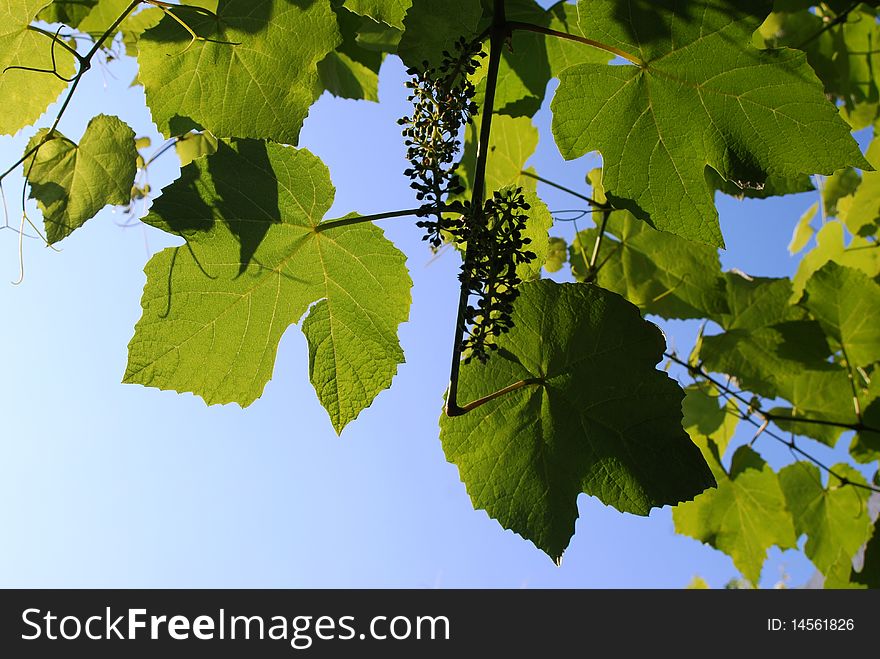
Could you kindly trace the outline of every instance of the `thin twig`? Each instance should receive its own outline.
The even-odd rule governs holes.
[[[49,129],[40,141],[30,149],[18,160],[0,175],[0,181],[29,158],[37,153],[41,147],[53,137],[61,120],[69,106],[79,84],[85,74],[91,67],[91,61],[107,39],[114,35],[118,27],[143,0],[133,0],[123,12],[95,42],[90,50],[84,55],[79,57],[80,67],[69,88],[61,107],[58,112],[54,121]]]
[[[861,422],[854,423],[832,420],[782,415],[765,411],[759,408],[754,408],[755,414],[761,418],[773,422],[781,421],[789,423],[800,423],[833,427],[860,432],[869,432],[880,433],[880,428],[869,426]],[[699,366],[692,365],[670,353],[664,353],[664,357],[687,369],[691,374],[698,375],[728,394],[742,404],[751,407],[752,403],[730,388],[711,376],[706,370]]]
[[[847,19],[849,15],[860,3],[860,1],[855,1],[848,8],[843,11],[814,34],[795,47],[800,50],[801,50],[823,34],[829,30],[842,23]]]

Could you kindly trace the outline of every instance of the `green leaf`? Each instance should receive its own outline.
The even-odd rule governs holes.
[[[790,280],[783,278],[750,277],[738,272],[728,272],[723,275],[726,285],[729,313],[719,315],[712,318],[726,330],[745,329],[755,329],[771,326],[782,322],[802,320],[807,316],[802,309],[791,304],[792,286]]]
[[[444,50],[448,50],[460,37],[464,37],[469,41],[476,36],[477,26],[482,15],[480,3],[474,0],[444,0],[441,12],[435,0],[414,0],[404,20],[404,32],[399,45],[398,54],[406,66],[421,68],[426,61],[433,65],[439,65]]]
[[[880,54],[877,50],[877,44],[880,39],[880,28],[876,21],[876,11],[863,4],[858,8],[847,2],[840,10],[850,12],[846,20],[837,25],[828,25],[827,20],[809,11],[800,11],[774,14],[761,29],[766,47],[779,48],[785,46],[795,47],[805,51],[809,64],[823,82],[827,93],[844,101],[849,109],[864,101],[878,102],[878,91],[875,73],[880,65]]]
[[[138,52],[137,44],[141,36],[146,30],[155,26],[162,20],[164,13],[159,7],[144,7],[129,14],[117,28],[117,33],[121,33],[127,55],[136,56]],[[80,21],[79,30],[89,34],[96,38],[104,34],[128,8],[131,0],[98,0],[96,6]],[[213,6],[208,9],[216,9],[216,1]],[[195,4],[190,2],[185,4]],[[106,45],[110,44],[109,40]]]
[[[704,460],[681,426],[681,389],[656,367],[665,345],[658,329],[640,318],[638,310],[617,296],[591,285],[561,284],[543,280],[523,285],[513,313],[515,328],[498,338],[499,349],[485,365],[475,362],[462,366],[459,397],[462,402],[476,400],[512,385],[518,388],[458,418],[441,418],[441,440],[447,459],[457,465],[474,505],[558,560],[570,541],[577,516],[577,495],[583,491],[622,511],[645,515],[654,507],[690,499],[714,483]]]
[[[864,236],[875,235],[880,224],[880,172],[864,172],[861,182],[848,203],[841,202],[838,209],[840,217],[845,223],[850,232],[858,236]],[[874,139],[866,152],[866,157],[873,165],[880,164],[880,140]]]
[[[873,279],[880,274],[880,249],[876,243],[856,236],[847,244],[844,237],[844,225],[838,221],[827,221],[816,235],[816,247],[804,255],[792,280],[792,303],[801,300],[806,283],[814,273],[827,263],[832,261],[836,263],[860,270]]]
[[[746,181],[727,181],[711,167],[707,167],[704,172],[708,185],[713,189],[738,199],[764,199],[776,196],[782,196],[816,190],[809,175],[803,174],[793,178],[789,178],[769,174],[765,181],[759,183]]]
[[[322,86],[335,96],[348,99],[378,102],[378,75],[384,56],[381,52],[364,48],[357,40],[359,29],[365,19],[340,7],[334,7],[342,40],[337,50],[329,53],[318,65],[318,69]]]
[[[871,540],[867,544],[864,555],[863,565],[861,570],[852,574],[851,578],[852,582],[859,584],[871,589],[880,589],[880,523],[875,523]]]
[[[529,189],[523,189],[523,196],[530,207],[526,227],[522,235],[529,240],[528,249],[536,255],[535,259],[529,263],[522,263],[517,266],[517,276],[523,281],[528,281],[540,278],[543,266],[548,256],[550,248],[550,242],[549,231],[553,224],[553,218],[546,204],[538,197],[537,193]]]
[[[701,577],[695,576],[691,581],[686,587],[686,589],[691,590],[706,590],[710,589],[709,584]]]
[[[685,389],[686,396],[682,404],[683,418],[683,426],[694,442],[703,452],[710,451],[716,456],[716,460],[706,459],[710,467],[717,466],[735,432],[739,422],[739,416],[735,403],[721,399],[718,390],[713,386],[691,385]],[[715,473],[716,478],[720,475]]]
[[[354,60],[343,53],[331,52],[318,65],[318,69],[322,86],[335,96],[348,99],[360,99],[378,102],[378,77],[377,73],[361,63]]]
[[[528,31],[516,30],[510,36],[509,47],[502,50],[496,86],[494,108],[496,112],[514,117],[532,117],[540,109],[551,74],[545,36]],[[545,26],[549,23],[549,14],[533,0],[506,0],[506,20],[518,21]],[[476,102],[480,107],[484,105],[486,83],[485,76],[477,86]],[[483,73],[488,70],[488,57],[482,61]]]
[[[850,574],[853,557],[871,536],[872,527],[865,500],[866,496],[851,486],[843,485],[833,476],[829,476],[828,486],[823,488],[820,470],[812,463],[798,462],[783,468],[779,473],[779,482],[794,520],[795,531],[798,535],[806,534],[807,540],[804,550],[805,554],[826,577],[842,575],[845,580]],[[854,483],[865,484],[864,478],[847,464],[833,466],[834,471]]]
[[[183,168],[181,178],[163,191],[145,222],[185,238],[187,246],[164,250],[149,261],[143,301],[144,312],[129,347],[129,362],[124,381],[200,395],[210,404],[236,402],[246,407],[258,397],[271,376],[278,343],[284,331],[312,308],[302,327],[309,344],[311,380],[337,431],[359,415],[391,381],[403,356],[396,334],[398,325],[408,318],[411,284],[404,257],[372,222],[321,230],[316,227],[333,202],[334,192],[326,167],[308,151],[244,140],[230,145],[221,142],[218,151]]]
[[[790,243],[788,249],[789,253],[793,255],[798,253],[804,249],[815,234],[815,230],[811,224],[817,213],[819,206],[819,202],[815,202],[801,217],[796,226]]]
[[[707,491],[691,502],[681,504],[672,510],[676,532],[697,539],[729,555],[737,568],[753,584],[758,584],[767,550],[774,545],[784,549],[796,547],[796,540],[793,524],[776,473],[748,446],[739,447],[734,457],[734,464],[728,477],[719,479],[717,489]],[[715,470],[723,468],[717,462]]]
[[[186,134],[176,141],[175,147],[182,167],[185,167],[198,158],[215,153],[218,148],[218,142],[217,138],[207,132],[198,133],[192,132]]]
[[[493,117],[486,170],[486,189],[492,191],[501,189],[509,185],[523,185],[522,172],[525,168],[525,163],[534,153],[538,144],[539,132],[530,119],[525,117],[515,118],[504,115],[497,115]],[[467,127],[464,151],[458,172],[466,189],[463,197],[469,198],[476,166],[480,119],[478,118]]]
[[[846,168],[825,179],[822,191],[823,201],[826,215],[836,217],[838,214],[838,202],[843,198],[853,194],[859,186],[862,177],[852,168]]]
[[[697,15],[673,0],[644,4],[628,3],[630,11],[624,14],[615,0],[592,0],[579,3],[580,26],[586,36],[627,53],[637,66],[604,66],[585,64],[569,68],[560,75],[560,85],[553,103],[553,131],[564,158],[572,159],[598,149],[605,159],[605,183],[615,196],[611,201],[659,229],[723,247],[717,212],[703,171],[708,164],[727,180],[743,182],[743,187],[762,183],[770,174],[790,179],[804,173],[830,173],[848,165],[870,168],[833,105],[826,100],[819,82],[802,53],[788,50],[760,51],[749,46],[751,35],[769,11],[770,2],[704,0]]]
[[[170,16],[165,16],[159,24],[142,35],[139,46],[140,81],[144,86],[153,121],[167,137],[194,129],[205,129],[219,137],[254,137],[295,145],[303,122],[319,90],[317,64],[341,43],[337,22],[328,0],[315,0],[311,2],[273,2],[269,0],[225,0],[218,3],[217,18],[186,7],[169,9],[203,39],[194,40],[184,27]]]
[[[364,49],[385,53],[396,53],[398,49],[400,40],[402,36],[402,31],[388,26],[383,23],[379,23],[368,18],[364,18],[359,26],[356,38],[357,44]]]
[[[30,185],[30,198],[37,200],[44,219],[47,239],[52,244],[64,239],[107,205],[122,205],[130,203],[136,172],[137,154],[134,130],[115,116],[98,115],[90,121],[78,145],[57,132],[23,165]],[[49,130],[41,129],[29,142],[27,151],[37,146]]]
[[[568,67],[584,63],[607,64],[614,56],[609,52],[565,39],[548,36],[545,40],[548,61],[552,75],[557,76]],[[553,30],[579,36],[584,36],[578,23],[577,6],[563,2],[559,2],[547,10],[549,17],[547,27]]]
[[[831,350],[819,322],[807,318],[804,308],[789,304],[792,283],[786,279],[745,278],[729,272],[726,276],[731,313],[715,318],[727,331],[723,334],[702,337],[701,357],[708,370],[735,376],[744,388],[767,398],[783,398],[792,404],[791,408],[770,410],[784,416],[795,416],[855,423],[850,388],[845,368],[829,361]],[[832,445],[842,432],[842,428],[812,424],[798,424],[798,432]],[[780,427],[795,428],[793,424],[777,422]]]
[[[806,295],[803,304],[822,325],[826,333],[842,347],[850,368],[866,367],[880,360],[880,285],[860,271],[830,262],[812,275],[806,286]]]
[[[682,239],[674,235],[657,231],[623,211],[610,213],[606,238],[602,243],[597,263],[602,265],[596,275],[596,282],[602,287],[620,294],[645,312],[666,318],[702,318],[708,315],[721,314],[727,311],[726,289],[716,248]],[[573,275],[579,280],[583,280],[587,269],[583,255],[592,255],[598,230],[580,231],[570,251]]]
[[[368,17],[374,20],[402,30],[404,26],[404,17],[412,4],[412,0],[344,0],[343,6],[353,13]]]
[[[502,50],[495,96],[495,112],[515,117],[533,117],[540,108],[543,102],[548,82],[561,71],[571,65],[582,63],[606,64],[613,57],[610,53],[567,40],[526,30],[513,30],[508,46]],[[545,11],[535,0],[506,0],[506,20],[520,22],[565,32],[573,29],[572,33],[577,35],[580,31],[577,25],[577,8],[573,5],[557,5]],[[483,106],[486,83],[484,77],[477,86],[476,103]],[[483,70],[477,76],[484,75],[487,70],[488,59],[482,61]]]
[[[53,71],[53,37],[29,30],[28,26],[37,14],[49,4],[49,0],[0,0],[0,96],[3,100],[3,110],[0,114],[0,135],[12,135],[22,128],[34,123],[67,86],[67,82],[52,74],[24,70],[10,67],[26,67]],[[61,77],[70,78],[74,73],[74,56],[61,46],[54,45],[55,70]]]
[[[549,242],[547,255],[544,264],[544,269],[550,273],[555,273],[561,271],[568,258],[568,245],[564,239],[557,237],[550,237]]]
[[[37,19],[51,23],[62,23],[70,27],[76,28],[92,9],[97,4],[98,0],[56,0],[39,12]]]
[[[864,430],[857,433],[850,446],[850,454],[856,462],[866,464],[876,461],[880,461],[880,433],[869,430]],[[868,428],[880,429],[880,378],[874,376],[867,390],[860,392],[860,402],[863,407],[863,422]]]

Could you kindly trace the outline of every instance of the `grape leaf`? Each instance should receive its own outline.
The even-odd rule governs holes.
[[[716,248],[682,239],[672,234],[659,232],[636,219],[628,212],[618,211],[610,214],[607,226],[608,237],[602,243],[597,261],[601,266],[596,274],[596,282],[604,288],[619,293],[645,312],[666,318],[699,318],[728,311],[726,289]],[[587,271],[584,254],[591,256],[598,231],[594,229],[580,232],[571,247],[570,258],[573,274],[582,281]]]
[[[861,177],[853,168],[845,168],[826,178],[822,190],[822,195],[825,212],[827,216],[838,217],[838,202],[845,197],[852,195],[860,185]]]
[[[484,509],[504,526],[525,537],[558,561],[574,533],[577,494],[585,492],[620,510],[645,516],[654,507],[690,499],[714,483],[700,452],[681,428],[681,389],[655,366],[662,356],[664,341],[657,328],[641,319],[637,309],[618,296],[591,285],[561,284],[543,280],[523,285],[513,313],[515,328],[497,338],[499,349],[485,365],[475,362],[462,366],[459,397],[463,401],[476,400],[519,382],[518,388],[458,418],[441,418],[441,440],[447,459],[457,465],[475,507]]]
[[[787,195],[815,190],[815,188],[809,175],[803,174],[793,178],[789,178],[769,174],[766,180],[760,183],[744,181],[728,181],[724,179],[711,167],[707,167],[704,172],[709,187],[737,199],[765,199],[770,197]]]
[[[538,145],[539,131],[527,117],[514,118],[504,115],[497,115],[493,117],[485,176],[487,190],[494,191],[509,185],[522,184],[522,172],[525,168],[525,163],[534,153]],[[480,119],[478,116],[471,125],[467,126],[464,150],[458,172],[465,187],[464,198],[470,198],[471,182],[474,177],[476,166]]]
[[[557,237],[550,237],[549,240],[547,255],[545,259],[544,266],[545,270],[550,273],[555,273],[560,271],[567,260],[568,250],[568,245],[564,239]]]
[[[840,202],[839,207],[839,214],[849,230],[855,235],[860,236],[875,235],[880,224],[880,172],[864,172],[861,182],[848,203]],[[866,153],[866,158],[874,165],[880,162],[880,140],[874,139],[871,143]]]
[[[721,400],[718,390],[713,386],[691,385],[685,389],[686,396],[682,403],[683,426],[694,442],[704,453],[708,450],[714,450],[717,460],[706,460],[711,468],[717,466],[736,430],[740,419],[735,402]],[[709,442],[713,444],[713,448],[709,448]]]
[[[792,292],[791,301],[796,302],[801,299],[806,283],[815,272],[830,261],[860,270],[872,278],[880,275],[880,250],[875,243],[855,235],[848,245],[845,241],[843,224],[839,221],[827,221],[816,235],[816,246],[803,257],[792,280]]]
[[[37,14],[49,4],[49,0],[0,0],[0,96],[3,100],[3,110],[0,114],[0,135],[12,135],[22,128],[35,122],[68,84],[54,75],[8,67],[27,67],[53,71],[53,49],[57,75],[70,79],[74,73],[74,56],[61,46],[53,46],[52,37],[29,30],[28,26]]]
[[[353,13],[368,17],[376,21],[402,30],[404,26],[404,17],[412,4],[412,0],[345,0],[343,6]]]
[[[184,135],[176,141],[175,146],[180,162],[181,167],[185,167],[194,160],[203,156],[212,154],[216,152],[218,148],[218,139],[208,132],[196,133],[198,132],[192,132]]]
[[[761,27],[760,32],[767,47],[777,48],[787,46],[798,48],[805,52],[810,65],[823,82],[827,93],[844,101],[847,108],[853,108],[856,103],[879,100],[875,72],[880,64],[880,56],[876,47],[880,33],[874,11],[848,3],[845,8],[849,13],[847,19],[836,25],[829,25],[827,20],[808,11],[785,12],[772,14]]]
[[[99,0],[55,0],[39,12],[37,19],[51,23],[55,22],[62,23],[70,27],[77,27],[97,3]]]
[[[828,486],[823,488],[820,470],[811,463],[797,462],[782,469],[779,473],[779,482],[794,520],[795,531],[798,535],[806,534],[807,540],[804,550],[805,554],[826,577],[841,575],[845,579],[850,575],[853,557],[871,536],[872,526],[864,500],[866,495],[857,491],[851,486],[843,486],[834,476],[829,476]],[[865,484],[863,477],[851,467],[845,464],[833,466],[834,471],[855,483]]]
[[[812,226],[812,221],[815,217],[819,208],[819,202],[815,202],[800,218],[794,230],[791,241],[788,248],[789,253],[793,255],[798,253],[804,249],[815,234],[815,230]]]
[[[137,44],[144,31],[157,25],[163,16],[163,11],[157,7],[144,7],[129,14],[116,29],[120,33],[128,55],[137,56]],[[79,30],[92,35],[97,38],[106,32],[128,8],[131,3],[127,0],[98,0],[96,6],[80,21]],[[217,7],[215,1],[209,9],[213,10]],[[192,1],[185,4],[193,5]]]
[[[803,304],[822,325],[824,329],[842,348],[852,368],[869,366],[880,359],[880,285],[860,271],[830,262],[812,275],[806,286],[806,295]]]
[[[143,85],[154,122],[167,137],[193,129],[205,129],[219,137],[243,137],[264,138],[295,145],[302,124],[319,91],[317,64],[341,43],[337,22],[328,0],[315,0],[311,2],[274,2],[270,0],[220,0],[216,18],[187,7],[168,9],[202,38],[194,41],[188,31],[170,16],[165,16],[160,23],[143,34],[139,43],[140,81]]]
[[[496,85],[494,107],[495,112],[513,117],[532,117],[540,109],[551,74],[545,35],[516,29],[510,36],[509,45],[502,50]],[[506,0],[505,14],[508,21],[518,21],[545,26],[549,24],[549,14],[533,0]],[[478,105],[483,106],[486,89],[485,73],[488,69],[488,57],[481,62],[482,70],[475,75],[480,78],[475,99]]]
[[[332,204],[334,190],[325,166],[307,150],[243,140],[230,145],[221,142],[218,151],[183,168],[181,178],[163,191],[145,222],[184,237],[187,246],[163,250],[148,263],[143,302],[144,312],[130,344],[126,382],[196,393],[210,404],[236,402],[245,406],[257,399],[271,376],[277,345],[284,331],[312,307],[302,327],[309,343],[311,380],[338,433],[389,386],[403,357],[395,331],[408,317],[411,284],[404,257],[372,222],[319,230],[319,221]]]
[[[585,47],[583,44],[555,37],[547,37],[545,41],[549,65],[552,75],[556,76],[565,69],[573,65],[585,63],[606,64],[613,58],[612,54],[597,48]],[[563,2],[559,2],[547,10],[549,17],[548,28],[556,31],[579,36],[584,36],[578,23],[577,6]]]
[[[592,0],[579,3],[580,28],[586,36],[626,53],[635,66],[578,65],[563,71],[553,104],[553,133],[565,159],[574,159],[594,150],[601,151],[605,161],[605,179],[616,208],[625,208],[657,228],[714,245],[723,246],[717,213],[703,170],[708,164],[726,179],[750,185],[762,183],[770,174],[792,179],[803,173],[829,173],[848,165],[870,169],[835,108],[823,95],[822,87],[800,51],[760,51],[748,45],[752,34],[770,10],[770,2],[709,0],[699,3],[699,12],[688,10],[692,6],[670,0],[648,4],[632,1]]]
[[[318,68],[322,85],[336,97],[351,99],[362,99],[378,103],[378,76],[376,72],[345,54],[337,52],[331,52],[318,64]]]
[[[480,3],[474,0],[444,0],[440,12],[435,0],[414,0],[404,19],[404,32],[399,45],[398,54],[406,66],[421,68],[425,60],[436,67],[442,59],[442,53],[450,48],[460,37],[464,37],[469,41],[476,36],[477,26],[482,15]]]
[[[852,573],[851,581],[872,589],[880,589],[880,523],[875,523],[872,537],[865,549],[863,565],[861,571]]]
[[[736,450],[729,474],[718,479],[717,489],[707,491],[692,501],[678,505],[672,512],[676,532],[697,539],[729,555],[733,560],[734,564],[752,584],[758,584],[767,549],[775,545],[784,549],[796,547],[796,538],[791,516],[786,509],[786,503],[776,473],[747,445]],[[716,460],[711,453],[703,453],[709,462]],[[722,466],[716,461],[715,470],[723,470]]]
[[[508,46],[502,50],[495,95],[495,112],[514,117],[533,117],[540,108],[544,98],[548,82],[562,70],[574,64],[587,62],[605,64],[613,57],[610,53],[567,40],[526,30],[513,30]],[[508,21],[520,22],[578,35],[577,6],[559,4],[546,10],[539,6],[535,0],[507,0],[505,13]],[[481,82],[477,85],[476,103],[482,106],[484,101],[488,60],[483,59],[482,70],[474,76]]]
[[[859,463],[866,464],[880,459],[880,432],[875,432],[871,430],[862,430],[856,434],[851,443],[849,451],[851,456]],[[867,390],[860,391],[860,401],[863,407],[863,422],[868,428],[880,429],[880,378],[873,376]]]
[[[725,330],[746,329],[755,329],[774,325],[782,322],[802,320],[807,316],[801,308],[790,304],[792,285],[789,280],[782,278],[748,277],[736,272],[728,272],[723,275],[726,286],[729,312],[711,317]]]
[[[364,19],[341,7],[334,6],[342,41],[337,50],[329,53],[318,65],[320,80],[324,88],[337,97],[357,100],[361,99],[378,102],[378,75],[384,56],[381,52],[364,48],[357,41],[358,31]]]
[[[708,370],[733,375],[750,391],[769,398],[782,398],[793,403],[791,410],[780,407],[771,411],[783,416],[798,416],[855,423],[852,413],[847,373],[840,365],[829,361],[831,350],[819,322],[806,317],[804,308],[790,304],[791,284],[789,279],[746,278],[732,273],[726,273],[730,313],[714,318],[727,331],[721,334],[703,337],[700,355]],[[811,424],[797,425],[797,431],[831,445],[841,434],[841,428]],[[779,422],[780,427],[792,428],[791,424]]]
[[[553,218],[548,208],[534,190],[524,189],[522,193],[526,203],[530,206],[526,227],[522,234],[523,238],[529,239],[528,250],[536,255],[535,259],[527,263],[522,263],[517,266],[517,276],[523,281],[528,281],[540,278],[543,266],[548,256],[550,248],[550,242],[549,231],[553,224]]]
[[[135,134],[129,126],[115,116],[98,115],[90,121],[78,145],[56,131],[23,166],[30,185],[30,197],[36,200],[43,215],[48,243],[53,244],[65,238],[108,205],[123,205],[130,202],[138,155],[135,145]],[[29,143],[27,150],[36,147],[49,131],[41,128]]]
[[[385,53],[396,53],[398,49],[400,40],[402,36],[401,30],[389,26],[364,17],[359,26],[356,38],[357,44],[364,49]]]

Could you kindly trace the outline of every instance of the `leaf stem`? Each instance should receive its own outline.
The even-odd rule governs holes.
[[[841,351],[847,371],[847,375],[853,397],[854,412],[860,425],[863,420],[860,400],[858,395],[858,391],[853,374],[853,367],[846,350],[845,346],[841,343]]]
[[[538,386],[544,384],[543,380],[535,378],[532,378],[519,381],[489,395],[476,400],[461,407],[461,414],[465,414],[510,393],[528,386]]]
[[[554,30],[549,28],[529,23],[516,21],[511,21],[506,24],[512,30],[530,31],[573,41],[596,48],[620,57],[627,60],[637,66],[643,68],[647,65],[641,59],[627,52],[612,46],[584,37]]]
[[[495,101],[495,97],[502,49],[510,33],[510,29],[506,19],[505,4],[504,0],[493,0],[494,9],[492,23],[490,27],[490,51],[484,105],[481,111],[481,123],[471,203],[472,216],[469,220],[470,228],[469,233],[473,236],[475,224],[484,221],[482,211],[484,200],[486,171]],[[458,405],[458,387],[462,357],[462,349],[466,325],[466,316],[471,282],[466,267],[462,273],[453,347],[449,389],[446,405],[446,414],[451,417],[463,415],[468,410]],[[468,240],[464,262],[468,263],[473,256],[474,240]]]
[[[327,230],[379,220],[411,216],[416,216],[429,212],[444,212],[452,209],[446,206],[437,206],[433,207],[424,207],[394,211],[385,212],[376,214],[344,218],[322,222],[315,226],[314,230],[319,233]]]
[[[605,234],[610,214],[609,210],[603,210],[601,221],[591,257],[588,266],[585,279],[586,282],[592,282],[595,278],[598,270],[597,265],[600,250]]]
[[[591,207],[602,210],[612,210],[610,205],[601,203],[596,200],[564,186],[553,181],[549,180],[531,172],[523,170],[520,175],[526,176],[571,195],[589,204]]]

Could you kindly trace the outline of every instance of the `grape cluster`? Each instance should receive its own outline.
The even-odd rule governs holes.
[[[512,314],[514,301],[519,295],[518,285],[523,283],[517,273],[517,266],[530,263],[537,258],[536,254],[524,248],[531,243],[531,239],[524,236],[528,217],[526,213],[530,208],[520,188],[497,191],[484,205],[481,218],[476,218],[467,236],[468,248],[460,279],[476,302],[467,306],[464,319],[467,335],[462,346],[465,364],[475,358],[484,363],[488,360],[490,352],[496,348],[495,338],[513,328]]]
[[[532,241],[524,235],[529,207],[520,188],[498,191],[480,207],[473,207],[468,201],[448,201],[465,191],[457,171],[461,147],[460,136],[463,127],[471,122],[479,109],[474,101],[475,89],[468,77],[475,73],[481,58],[485,57],[479,42],[469,42],[463,37],[455,45],[455,53],[444,52],[444,59],[438,70],[424,63],[422,69],[412,68],[407,71],[413,78],[407,85],[414,108],[413,115],[401,118],[410,167],[404,171],[423,206],[417,226],[427,231],[424,237],[435,251],[446,241],[462,246],[467,243],[466,255],[459,278],[469,297],[463,320],[465,335],[461,348],[465,363],[475,359],[486,363],[492,350],[496,349],[495,339],[513,327],[512,311],[521,281],[517,273],[517,266],[537,259],[535,253],[524,249]]]
[[[426,238],[436,250],[443,241],[443,231],[454,228],[457,220],[445,218],[439,208],[451,197],[462,193],[465,189],[456,171],[458,167],[457,157],[461,149],[460,135],[463,127],[471,122],[478,109],[474,100],[475,88],[468,78],[475,72],[485,54],[481,49],[481,41],[469,42],[463,37],[456,42],[454,54],[446,50],[439,69],[431,67],[424,61],[422,69],[411,68],[406,72],[414,78],[406,84],[411,91],[409,99],[414,105],[413,115],[404,117],[397,122],[405,127],[403,131],[410,167],[403,172],[410,178],[418,200],[424,203],[423,217],[434,216],[434,220],[420,221],[418,226],[427,230]]]

